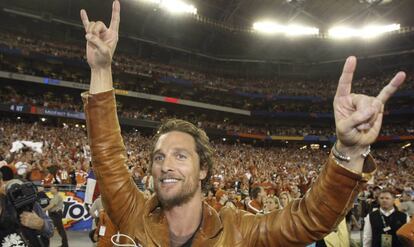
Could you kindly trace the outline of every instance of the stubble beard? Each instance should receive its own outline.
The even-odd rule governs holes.
[[[157,198],[161,205],[164,210],[168,210],[174,207],[180,206],[188,202],[194,197],[198,190],[199,185],[197,178],[192,177],[190,181],[182,185],[181,189],[180,190],[177,194],[173,196],[169,196],[167,192],[167,196],[161,194],[159,190],[159,185],[155,185],[155,192],[157,196]]]

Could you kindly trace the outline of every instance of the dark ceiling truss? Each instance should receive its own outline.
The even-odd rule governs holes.
[[[304,15],[317,23],[319,24],[317,25],[323,25],[324,23],[324,21],[314,15],[310,13],[305,9],[306,7],[306,1],[286,1],[287,4],[294,10],[295,10],[294,14],[290,17],[288,23],[289,23],[295,20],[298,16],[303,15]]]
[[[244,3],[248,1],[249,0],[228,0],[226,5],[221,11],[223,12],[219,13],[218,12],[217,20],[218,20],[223,23],[229,24],[230,23],[234,23],[234,19],[235,15]],[[218,33],[214,28],[206,38],[202,44],[203,50],[208,50],[216,37]],[[230,24],[233,25],[235,24]]]

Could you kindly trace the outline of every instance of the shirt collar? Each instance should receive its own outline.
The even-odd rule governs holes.
[[[395,210],[394,206],[393,208],[388,211],[386,211],[381,208],[380,207],[380,212],[387,217],[392,214]]]

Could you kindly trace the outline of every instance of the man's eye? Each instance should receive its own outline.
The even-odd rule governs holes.
[[[177,158],[180,160],[183,160],[187,158],[188,157],[182,154],[177,154]]]
[[[155,161],[159,161],[163,160],[163,156],[161,155],[158,155],[154,156],[153,160]]]

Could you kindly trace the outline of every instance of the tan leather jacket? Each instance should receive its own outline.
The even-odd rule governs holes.
[[[285,209],[264,215],[256,215],[240,210],[224,207],[219,214],[204,202],[203,209],[203,219],[201,227],[194,238],[192,247],[224,246],[305,246],[323,237],[339,224],[353,204],[354,199],[360,189],[366,181],[361,174],[357,174],[339,165],[330,157],[322,172],[304,198],[289,204]],[[167,220],[155,196],[146,200],[135,184],[126,166],[126,155],[116,112],[114,90],[93,95],[87,93],[83,94],[88,131],[94,169],[106,210],[112,221],[122,233],[126,234],[145,247],[160,246],[169,246],[169,232]],[[375,164],[370,156],[365,163],[364,172],[374,172]]]

